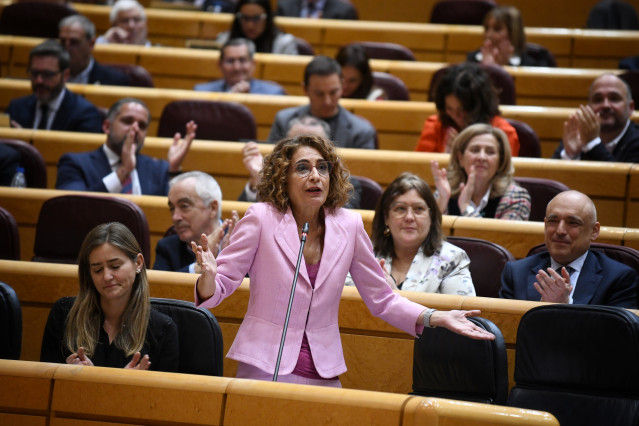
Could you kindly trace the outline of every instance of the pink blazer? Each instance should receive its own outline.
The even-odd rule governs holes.
[[[297,362],[305,329],[318,374],[325,378],[335,377],[346,371],[338,324],[339,304],[346,276],[349,271],[365,303],[373,315],[410,334],[421,333],[422,326],[416,326],[416,322],[424,307],[394,293],[386,283],[380,266],[373,254],[372,245],[359,214],[345,209],[339,209],[333,215],[326,211],[324,247],[314,291],[311,286],[304,262],[301,263],[279,374],[291,374]],[[300,244],[297,226],[290,209],[284,215],[269,203],[256,203],[250,207],[235,228],[229,245],[218,256],[215,295],[201,303],[195,294],[195,305],[207,308],[215,307],[238,287],[248,271],[251,281],[248,309],[227,357],[252,365],[268,373],[273,373],[275,366]]]

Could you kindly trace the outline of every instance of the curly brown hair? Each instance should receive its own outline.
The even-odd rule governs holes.
[[[354,189],[349,180],[350,173],[337,154],[334,144],[328,139],[314,135],[301,135],[296,137],[280,140],[275,146],[272,152],[264,158],[263,168],[260,172],[260,181],[257,187],[258,199],[264,202],[270,202],[280,211],[284,213],[288,208],[290,203],[288,189],[287,173],[291,164],[291,158],[300,147],[307,146],[316,149],[325,160],[333,163],[333,168],[330,174],[330,184],[328,194],[324,206],[332,212],[341,207],[346,203]]]

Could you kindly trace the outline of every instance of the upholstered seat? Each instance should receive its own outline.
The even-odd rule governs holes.
[[[20,250],[19,229],[14,217],[9,211],[1,207],[0,208],[0,241],[2,242],[0,245],[0,259],[13,260],[20,260]]]
[[[369,178],[362,176],[354,176],[352,177],[358,180],[361,188],[361,193],[360,208],[363,209],[374,210],[376,206],[378,201],[381,197],[383,193],[383,188],[375,181]]]
[[[514,379],[516,385],[511,389],[507,404],[515,407],[546,411],[554,415],[562,426],[601,425],[639,425],[639,325],[639,317],[627,309],[605,306],[587,305],[550,304],[533,308],[522,316],[517,331]]]
[[[125,74],[129,78],[129,82],[131,86],[138,87],[154,87],[153,79],[150,73],[143,67],[139,65],[126,64],[116,63],[107,63],[103,64],[115,69]]]
[[[413,394],[423,396],[436,397],[492,404],[505,405],[508,394],[508,373],[505,341],[499,328],[492,321],[479,317],[471,317],[470,321],[495,335],[494,341],[468,339],[443,328],[425,328],[421,336],[414,341],[413,375]]]
[[[539,139],[537,133],[527,124],[521,121],[510,118],[505,118],[513,127],[517,133],[520,145],[518,156],[521,157],[541,158],[541,148]]]
[[[46,165],[43,157],[36,147],[30,144],[21,140],[0,138],[0,142],[9,146],[19,152],[21,159],[21,165],[25,170],[25,175],[27,187],[32,188],[47,188],[47,176]]]
[[[524,188],[528,191],[531,199],[530,221],[544,221],[547,204],[558,194],[570,189],[564,184],[558,181],[543,178],[521,177],[514,177],[515,182]]]
[[[59,31],[58,24],[63,18],[78,13],[65,3],[61,3],[46,1],[21,1],[8,4],[3,7],[0,16],[0,34],[5,34],[19,36],[50,38],[58,38]]]
[[[416,61],[415,57],[412,51],[405,46],[395,43],[384,42],[364,41],[355,42],[362,46],[370,59],[384,59],[393,60]]]
[[[489,11],[497,5],[495,1],[491,0],[439,0],[432,8],[430,23],[448,24],[469,25],[482,25],[484,17]]]
[[[410,95],[408,90],[403,81],[394,75],[383,72],[373,71],[374,85],[384,90],[387,96],[388,100],[406,101],[410,100]]]
[[[236,102],[220,101],[208,101],[180,100],[170,102],[165,106],[160,118],[158,132],[158,137],[173,137],[176,132],[184,135],[186,122],[193,120],[197,123],[197,138],[204,140],[234,141],[249,140],[256,140],[257,136],[256,122],[252,112],[244,105]]]
[[[22,314],[20,302],[13,288],[4,282],[0,282],[0,358],[5,359],[12,359],[16,360],[20,358],[22,337]]]
[[[498,294],[501,284],[501,274],[506,262],[515,260],[514,256],[505,248],[495,243],[486,240],[467,237],[455,236],[447,237],[448,242],[461,248],[467,253],[471,261],[469,268],[477,296],[499,298]]]
[[[147,220],[143,211],[137,204],[125,198],[84,194],[57,196],[43,202],[36,227],[33,261],[59,263],[76,263],[78,254],[83,241],[88,232],[99,224],[110,222],[120,222],[127,226],[133,234],[141,248],[147,267],[150,267],[150,237]]]
[[[180,300],[157,298],[151,298],[151,304],[153,308],[171,317],[177,325],[180,349],[179,373],[196,374],[216,376],[223,376],[223,341],[221,329],[215,317],[209,310],[196,308],[193,303]]]

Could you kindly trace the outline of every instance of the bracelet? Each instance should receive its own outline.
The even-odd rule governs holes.
[[[429,308],[424,311],[423,315],[424,327],[433,328],[435,328],[435,326],[431,325],[430,321],[432,314],[437,310],[433,308]]]

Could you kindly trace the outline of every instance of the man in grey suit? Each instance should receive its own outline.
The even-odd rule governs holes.
[[[198,91],[221,92],[244,93],[276,95],[286,95],[286,91],[277,83],[252,78],[255,68],[254,54],[256,49],[255,45],[251,40],[244,38],[235,38],[227,41],[221,48],[218,65],[224,78],[206,83],[196,84],[194,90]]]
[[[338,147],[375,149],[377,136],[376,131],[368,121],[351,113],[340,106],[339,101],[342,94],[342,88],[343,80],[340,66],[334,59],[324,56],[316,56],[305,68],[303,87],[305,92],[309,99],[309,105],[288,108],[277,112],[268,140],[274,142],[286,137],[289,127],[289,122],[295,118],[299,118],[309,115],[323,120],[329,124],[331,133],[329,137]]]

